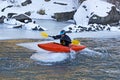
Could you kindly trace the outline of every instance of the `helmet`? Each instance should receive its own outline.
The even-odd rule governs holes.
[[[60,35],[62,35],[66,33],[65,30],[61,30]]]

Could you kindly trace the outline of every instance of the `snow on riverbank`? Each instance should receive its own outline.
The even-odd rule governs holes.
[[[74,16],[74,18],[76,22],[76,24],[82,26],[86,26],[87,27],[90,17],[94,15],[95,14],[100,16],[103,17],[107,16],[109,11],[110,11],[112,6],[115,6],[113,5],[108,3],[100,0],[87,0],[83,2],[78,9]]]
[[[5,1],[1,1],[0,6],[1,4],[0,9],[1,10],[4,8],[7,8],[5,9],[4,12],[0,12],[0,16],[3,15],[7,16],[8,13],[12,13],[14,12],[19,14],[27,12],[31,11],[30,12],[32,13],[30,17],[32,18],[43,19],[51,19],[51,15],[52,17],[54,13],[59,12],[63,12],[70,11],[74,10],[73,7],[78,6],[73,3],[77,1],[72,2],[72,0],[51,0],[47,2],[44,0],[38,0],[40,1],[36,0],[31,0],[32,2],[33,3],[26,6],[21,6],[21,3],[25,1],[25,0],[20,1],[18,0],[13,0],[16,2],[14,3],[10,3],[10,1],[8,0]],[[39,15],[38,12],[39,11],[41,10],[45,10],[45,14],[47,15]],[[5,7],[9,6],[12,5],[14,6],[10,8],[8,8]],[[66,4],[64,5],[59,5],[61,4]]]
[[[78,0],[51,0],[47,2],[43,0],[40,0],[39,2],[36,0],[32,0],[32,3],[26,6],[21,6],[21,2],[22,2],[25,0],[21,1],[14,0],[16,1],[15,3],[11,3],[8,1],[1,1],[0,6],[1,4],[0,8],[1,12],[0,11],[0,16],[4,15],[4,16],[8,17],[7,16],[8,13],[12,13],[14,12],[20,14],[22,14],[26,12],[31,12],[30,18],[31,16],[31,18],[42,19],[51,19],[53,20],[52,16],[54,16],[54,13],[62,12],[66,12],[73,11],[77,9],[77,11],[75,12],[73,20],[75,20],[77,28],[79,29],[76,30],[79,32],[83,31],[83,30],[83,29],[79,28],[77,27],[82,26],[80,27],[85,28],[84,30],[87,32],[89,27],[89,31],[102,31],[100,30],[106,29],[104,30],[109,29],[107,30],[111,29],[111,31],[120,31],[120,27],[112,27],[112,29],[110,25],[98,25],[96,24],[88,25],[89,19],[92,17],[90,16],[97,15],[103,17],[107,16],[109,11],[110,11],[112,6],[115,6],[111,4],[101,0],[87,0],[82,3],[79,7],[78,9]],[[35,29],[39,30],[39,28],[43,30],[44,30],[44,26],[40,27],[37,26],[33,24],[31,25],[33,26],[27,25],[26,29]],[[37,13],[41,10],[45,11],[45,15],[41,15]],[[20,24],[14,20],[14,21],[11,22],[11,24],[16,23]],[[8,26],[8,28],[15,27],[13,26]],[[6,7],[9,6],[12,5],[12,7],[8,8]],[[3,12],[2,10],[5,8],[5,9]],[[21,25],[23,25],[22,23]],[[46,28],[45,30],[47,30]]]

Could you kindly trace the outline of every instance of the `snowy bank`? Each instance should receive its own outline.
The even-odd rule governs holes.
[[[53,0],[47,1],[43,0],[37,1],[39,0],[31,0],[32,2],[32,3],[26,6],[23,6],[20,4],[26,0],[19,1],[17,0],[14,1],[16,2],[12,3],[11,2],[6,0],[7,1],[1,1],[0,6],[1,4],[0,9],[1,10],[5,8],[6,9],[2,12],[0,12],[0,16],[3,15],[7,16],[8,13],[12,13],[14,12],[20,14],[22,14],[26,12],[31,12],[31,16],[29,17],[33,18],[46,19],[51,19],[51,15],[52,17],[54,13],[59,12],[66,12],[73,11],[76,5],[76,3],[75,5],[76,1],[73,2],[72,0]],[[42,15],[38,14],[38,10],[39,12],[40,10],[44,10],[45,11],[45,15]],[[12,7],[8,8],[7,7],[9,6],[12,5]],[[62,5],[63,4],[65,5]]]
[[[89,21],[90,17],[95,14],[100,16],[103,17],[107,16],[109,11],[111,10],[111,8],[113,5],[109,3],[99,0],[91,0],[93,1],[89,0],[87,0],[83,2],[78,9],[74,16],[74,18],[76,22],[77,25],[83,26],[87,26]]]

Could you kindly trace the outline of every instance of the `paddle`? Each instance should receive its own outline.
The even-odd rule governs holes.
[[[50,36],[45,32],[42,32],[40,33],[42,37],[47,38]]]
[[[72,44],[77,45],[81,44],[80,43],[80,41],[75,39],[73,41],[72,39]]]
[[[45,38],[51,37],[53,37],[49,35],[45,32],[41,32],[41,34],[40,32],[41,36]],[[80,41],[75,39],[73,41],[72,39],[72,44],[77,45],[81,44],[80,43]]]

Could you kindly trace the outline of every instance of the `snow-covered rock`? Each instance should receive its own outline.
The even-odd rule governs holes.
[[[20,24],[14,25],[13,24],[5,26],[10,29],[17,28],[22,28],[22,25],[18,25]]]
[[[4,19],[4,23],[8,25],[7,28],[20,28],[28,30],[35,30],[44,31],[48,29],[45,29],[45,28],[41,26],[36,23],[35,24],[35,20],[34,22],[24,23],[21,22],[16,20],[17,19],[6,19],[8,18]]]
[[[48,1],[42,0],[30,0],[33,2],[25,6],[20,5],[27,0],[12,0],[16,2],[12,3],[11,4],[10,0],[3,0],[1,1],[0,2],[0,16],[4,15],[4,16],[8,17],[8,14],[15,12],[17,15],[27,13],[25,12],[30,12],[30,14],[29,16],[31,20],[32,21],[32,18],[47,19],[54,19],[50,16],[52,16],[56,13],[67,12],[73,11],[73,10],[77,9],[79,0],[52,0]],[[101,0],[85,0],[79,7],[77,11],[74,16],[74,20],[75,20],[77,25],[73,24],[66,27],[63,29],[67,29],[67,31],[74,32],[91,31],[96,31],[109,30],[113,30],[110,28],[112,27],[107,25],[92,24],[88,25],[89,21],[89,20],[93,15],[97,15],[103,17],[107,16],[109,14],[107,13],[111,11],[111,7],[114,5],[108,3]],[[28,23],[22,24],[23,26],[24,24],[24,28],[22,25],[22,29],[23,28],[31,30],[38,30],[42,31],[43,30],[48,30],[37,24],[32,23],[34,22],[30,22]],[[18,20],[21,16],[16,17],[16,14],[15,16],[11,17],[17,19],[15,20],[4,20],[5,23],[8,24],[12,24],[16,26],[20,26],[17,24],[21,24],[22,23],[17,22],[16,20]],[[41,10],[45,11],[45,13],[46,14],[42,15],[38,12]],[[26,19],[23,19],[21,20],[26,22]],[[95,19],[98,17],[92,17]],[[11,28],[15,27],[13,26],[9,27]],[[10,6],[9,8],[7,7]]]
[[[26,23],[23,23],[19,21],[15,20],[17,19],[12,19],[6,18],[4,20],[5,25],[6,24],[8,25],[5,27],[10,28],[22,28],[22,26]]]
[[[17,19],[11,19],[5,18],[4,21],[5,24],[16,25],[23,25],[25,24],[21,22],[16,20]]]
[[[120,28],[118,27],[111,27],[111,31],[120,31]]]
[[[114,25],[114,27],[109,25],[105,25],[95,24],[91,24],[86,26],[82,26],[73,24],[71,24],[67,26],[62,29],[69,32],[78,32],[91,31],[120,31],[120,27],[115,27]]]
[[[110,12],[111,8],[113,5],[103,1],[99,0],[87,0],[83,2],[78,9],[74,16],[74,20],[75,20],[77,25],[83,26],[87,26],[90,18],[95,14],[99,16],[104,17],[108,15],[108,12]]]
[[[51,15],[52,16],[55,14],[53,13],[62,12],[67,12],[75,10],[75,7],[78,5],[75,5],[76,1],[75,0],[73,5],[73,0],[51,0],[46,2],[45,0],[38,0],[40,1],[36,0],[31,0],[32,3],[28,4],[30,5],[23,6],[20,4],[26,1],[24,0],[15,0],[15,3],[10,3],[9,1],[5,0],[6,1],[1,1],[0,6],[0,10],[4,9],[3,8],[7,8],[6,9],[2,12],[0,12],[0,16],[5,15],[6,17],[8,13],[12,13],[14,12],[20,14],[24,14],[26,12],[31,12],[31,16],[29,17],[33,18],[46,19],[51,19]],[[39,12],[40,10],[44,10],[45,11],[45,15],[42,15],[38,14],[38,10]],[[14,6],[10,8],[8,8],[5,7],[9,6],[12,5]],[[66,5],[61,5],[64,4]]]
[[[28,22],[30,23],[26,23],[24,26],[25,29],[30,30],[36,30],[43,31],[47,30],[47,29],[33,22]]]

